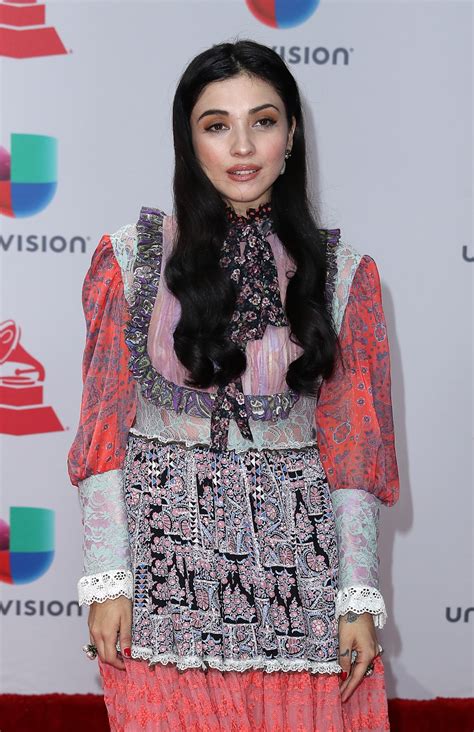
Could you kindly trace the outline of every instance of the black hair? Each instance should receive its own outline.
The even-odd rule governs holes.
[[[224,334],[234,311],[236,295],[232,282],[219,264],[219,254],[227,232],[226,203],[203,171],[193,148],[190,117],[200,94],[208,84],[246,73],[270,83],[283,101],[289,125],[296,119],[291,158],[287,161],[285,173],[274,182],[271,195],[273,229],[297,266],[288,283],[284,307],[290,326],[290,339],[303,349],[303,353],[289,365],[286,376],[288,386],[301,394],[316,395],[317,376],[329,377],[334,369],[337,340],[326,295],[327,260],[326,245],[309,202],[307,191],[307,168],[304,126],[300,97],[296,81],[279,55],[266,46],[247,40],[214,46],[195,57],[186,68],[179,82],[173,102],[173,131],[175,154],[174,195],[177,234],[172,253],[165,268],[165,276],[168,287],[181,303],[181,316],[174,332],[174,346],[177,356],[190,374],[186,385],[199,388],[225,384],[242,374],[246,367],[245,351]]]

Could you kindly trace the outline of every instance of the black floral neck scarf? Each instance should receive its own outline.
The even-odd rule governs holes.
[[[277,268],[273,252],[267,238],[272,231],[271,204],[263,204],[255,209],[248,209],[246,216],[237,215],[230,206],[226,210],[229,226],[228,233],[222,248],[220,266],[227,271],[237,290],[237,299],[232,319],[225,334],[244,349],[248,341],[262,339],[268,324],[276,326],[284,326],[288,325],[280,294]],[[211,448],[219,451],[227,449],[227,439],[230,418],[234,418],[244,438],[253,441],[243,392],[241,376],[226,385],[218,387],[211,417]]]

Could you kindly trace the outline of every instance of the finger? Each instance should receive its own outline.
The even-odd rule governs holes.
[[[342,683],[340,685],[340,690],[341,696],[347,687],[351,680],[353,672],[357,657],[357,652],[352,647],[350,655],[350,662],[349,671],[345,674],[340,675]]]
[[[120,650],[119,654],[128,658],[131,658],[131,632],[132,620],[131,605],[127,608],[125,608],[120,617],[119,634],[119,642]]]
[[[105,662],[120,670],[124,670],[125,666],[124,662],[118,654],[116,646],[117,638],[117,632],[113,633],[110,633],[105,636],[104,648],[105,648],[104,658]]]
[[[339,657],[339,663],[343,671],[340,673],[340,677],[343,682],[347,679],[350,673],[351,669],[351,656],[352,648],[348,643],[344,643],[340,646]]]
[[[120,646],[121,652],[125,657],[130,658],[131,656],[131,635],[130,630],[121,630],[120,637]]]
[[[341,701],[343,702],[347,701],[352,694],[362,681],[364,679],[364,675],[371,661],[370,656],[360,654],[354,663],[349,677],[343,689],[341,686]]]
[[[105,662],[105,644],[103,638],[97,634],[96,634],[94,643],[97,649],[97,651],[98,655],[101,660],[101,661]]]

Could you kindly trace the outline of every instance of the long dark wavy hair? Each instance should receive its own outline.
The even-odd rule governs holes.
[[[252,41],[242,40],[235,43],[224,43],[210,48],[193,59],[184,72],[177,87],[173,105],[173,130],[175,153],[174,194],[177,234],[172,253],[165,268],[166,284],[181,304],[181,316],[174,333],[174,346],[177,356],[190,375],[186,382],[188,386],[200,388],[225,384],[241,375],[246,367],[245,351],[224,334],[233,314],[237,293],[228,275],[219,265],[220,251],[227,232],[226,203],[201,168],[193,149],[190,119],[193,108],[207,84],[246,73],[259,78],[272,85],[283,101],[289,126],[294,116],[296,124],[291,157],[287,162],[286,172],[274,182],[271,197],[273,229],[296,265],[296,270],[289,280],[284,306],[290,326],[290,339],[303,349],[303,353],[289,365],[286,376],[287,385],[298,393],[317,396],[316,379],[320,375],[327,379],[333,371],[338,343],[325,294],[327,268],[326,247],[308,200],[306,151],[303,119],[299,92],[294,78],[278,54],[267,47]]]

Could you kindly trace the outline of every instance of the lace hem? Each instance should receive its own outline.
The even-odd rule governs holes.
[[[335,661],[321,662],[298,659],[289,660],[285,659],[273,659],[257,658],[241,660],[228,660],[217,657],[206,656],[202,657],[196,656],[180,656],[174,653],[154,654],[152,649],[138,646],[132,644],[130,656],[134,659],[139,659],[148,661],[149,666],[156,664],[175,664],[178,670],[183,671],[190,668],[200,668],[204,670],[212,668],[222,671],[232,671],[243,672],[249,670],[261,669],[268,673],[280,671],[289,672],[309,671],[311,673],[339,674],[342,670],[340,665]]]
[[[162,434],[158,434],[145,432],[134,427],[128,431],[135,436],[150,440],[156,440],[162,445],[179,445],[185,449],[193,450],[196,449],[209,449],[210,445],[210,441],[194,440],[188,440],[184,438],[167,438]],[[268,447],[264,442],[260,445],[238,446],[231,448],[234,453],[241,454],[253,451],[263,451],[280,452],[284,450],[305,450],[309,448],[313,448],[317,446],[315,438],[310,439],[301,441],[295,440],[294,441],[288,440],[282,446],[274,447],[269,446],[274,443],[268,443]]]
[[[384,601],[380,592],[376,588],[359,586],[360,587],[349,587],[338,591],[336,599],[336,619],[350,611],[357,614],[368,613],[374,615],[374,625],[378,628],[383,628],[387,619],[387,615]]]
[[[132,600],[133,594],[133,576],[131,571],[127,570],[119,569],[82,577],[77,584],[79,601],[79,605],[89,605],[95,602],[101,603],[108,599],[115,599],[122,595]]]

